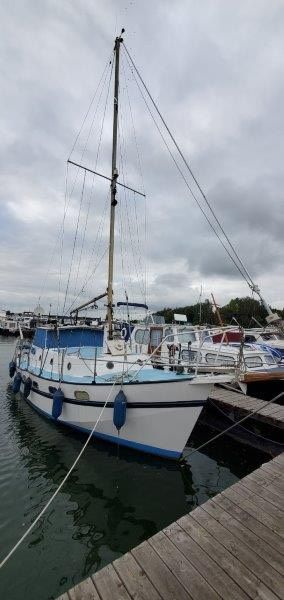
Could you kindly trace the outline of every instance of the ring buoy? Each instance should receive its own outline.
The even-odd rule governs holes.
[[[126,327],[123,327],[121,330],[120,334],[122,339],[125,340],[125,337],[126,339],[128,333]]]

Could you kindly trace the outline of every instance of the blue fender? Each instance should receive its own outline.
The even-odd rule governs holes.
[[[25,398],[28,398],[28,395],[29,397],[32,386],[32,381],[30,377],[28,377],[25,382],[24,385],[24,387],[23,394]]]
[[[61,414],[64,400],[64,394],[60,388],[54,392],[53,396],[52,413],[52,417],[57,420]]]
[[[118,431],[119,431],[126,421],[126,417],[127,401],[126,397],[123,391],[121,389],[114,400],[113,421],[113,422]]]
[[[9,374],[10,378],[13,378],[15,374],[16,370],[16,365],[15,361],[11,361],[9,364]]]
[[[12,390],[14,394],[18,393],[20,390],[20,388],[22,380],[21,374],[18,372],[17,372],[14,378],[13,384],[12,386]]]

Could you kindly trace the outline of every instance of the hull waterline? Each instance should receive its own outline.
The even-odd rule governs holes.
[[[184,447],[196,423],[209,394],[212,385],[208,383],[194,383],[190,380],[184,378],[179,381],[172,381],[152,383],[125,383],[123,388],[127,401],[127,408],[126,421],[119,434],[113,422],[114,399],[122,386],[108,384],[82,385],[62,382],[61,387],[64,395],[64,399],[61,416],[56,420],[52,417],[53,395],[54,391],[59,383],[32,375],[33,386],[26,401],[36,410],[45,417],[79,431],[89,434],[99,418],[98,423],[93,435],[109,442],[132,448],[136,450],[168,458],[177,459],[181,456]],[[76,400],[74,396],[79,386],[81,392],[88,392],[89,400]],[[19,371],[25,378],[31,374],[26,371]],[[21,392],[25,391],[22,383]]]

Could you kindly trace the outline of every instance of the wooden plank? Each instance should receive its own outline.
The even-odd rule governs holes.
[[[91,577],[89,577],[82,582],[78,584],[70,590],[68,592],[69,600],[101,600],[97,592]]]
[[[112,565],[113,564],[109,564],[94,575],[92,575],[92,579],[99,594],[101,600],[132,600],[121,580],[118,576]]]
[[[163,599],[168,600],[193,600],[191,596],[180,583],[147,541],[142,543],[142,544],[132,550],[131,552],[141,567],[146,573],[148,577]]]
[[[283,557],[275,550],[259,537],[248,529],[244,524],[234,518],[231,513],[227,512],[219,502],[218,495],[214,501],[208,501],[203,506],[204,510],[207,512],[229,531],[249,547],[254,552],[273,567],[277,571],[284,576],[284,568]]]
[[[271,590],[273,591],[272,597],[282,596],[281,595],[284,588],[284,577],[283,580],[283,586],[281,586],[280,577],[281,577],[272,567],[268,567],[267,563],[249,549],[246,545],[233,535],[205,511],[202,507],[197,507],[192,513],[193,518],[206,529],[245,566],[267,587],[267,593]]]
[[[178,520],[178,523],[208,554],[243,590],[253,600],[257,599],[268,600],[268,598],[275,598],[275,596],[256,576],[222,545],[205,529],[201,526],[192,517],[191,515],[187,515]]]
[[[281,531],[278,525],[273,517],[267,513],[263,512],[257,505],[249,500],[245,499],[243,495],[239,494],[235,489],[228,488],[222,492],[225,496],[238,505],[243,507],[243,509],[269,528],[277,534],[280,535]]]
[[[212,501],[216,501],[218,498],[218,504],[228,512],[235,518],[246,526],[247,528],[260,537],[268,544],[278,553],[284,554],[284,543],[281,537],[276,534],[269,528],[268,528],[244,510],[243,505],[239,506],[230,500],[222,493],[215,497]]]
[[[277,470],[268,463],[264,463],[259,469],[262,474],[264,471],[267,476],[269,475],[273,476],[275,483],[280,486],[284,489],[284,484],[283,475]]]
[[[256,494],[243,485],[241,481],[234,485],[234,488],[238,493],[242,495],[247,499],[251,500],[253,502],[264,511],[280,521],[281,523],[281,519],[283,525],[284,512],[257,494]]]
[[[268,422],[281,424],[284,423],[284,407],[273,403],[268,405],[265,401],[233,392],[223,390],[220,388],[216,388],[211,394],[212,401],[216,401],[216,404],[221,404],[225,407],[231,407],[243,413],[247,414],[255,410],[259,411],[251,418]]]
[[[194,600],[200,600],[201,597],[204,600],[216,600],[220,597],[195,568],[185,557],[165,534],[162,530],[148,540],[150,544],[159,555],[163,561],[188,592]]]
[[[131,597],[141,600],[161,600],[161,597],[146,575],[145,571],[139,566],[133,555],[129,553],[114,561],[113,565],[120,578],[123,582]]]
[[[211,558],[180,526],[177,522],[175,522],[163,531],[176,546],[206,579],[219,595],[225,600],[244,600],[248,598],[248,596],[227,574],[219,565],[214,562]]]
[[[282,478],[283,474],[283,468],[282,466],[277,464],[278,463],[273,463],[273,461],[269,461],[269,462],[263,464],[262,467],[266,467],[272,470],[272,471],[276,471],[274,472],[279,475],[280,478]]]
[[[284,503],[282,499],[278,495],[274,494],[270,487],[268,490],[265,486],[256,483],[251,477],[246,477],[241,480],[242,485],[248,488],[252,492],[262,497],[271,503],[278,508],[283,510]]]
[[[259,469],[257,471],[250,474],[250,478],[254,481],[269,489],[273,489],[273,493],[278,495],[281,499],[282,501],[283,495],[283,491],[273,483],[279,479],[273,475],[270,471],[270,473],[268,473]]]
[[[284,482],[282,477],[281,479],[281,475],[273,469],[271,468],[269,464],[265,464],[260,467],[260,470],[265,472],[274,476],[274,484],[284,490]]]
[[[284,452],[281,453],[275,457],[274,456],[273,463],[275,463],[280,464],[284,466]]]

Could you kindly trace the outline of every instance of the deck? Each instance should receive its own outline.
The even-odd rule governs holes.
[[[256,410],[259,411],[253,415],[253,419],[260,421],[266,424],[279,427],[284,429],[284,406],[272,402],[268,406],[266,401],[248,396],[243,394],[219,387],[215,386],[210,396],[210,397],[215,403],[221,407],[228,408],[235,412],[240,418]]]
[[[273,600],[284,598],[284,530],[283,526],[284,506],[284,453],[278,456],[224,491],[169,526],[62,595],[58,600],[211,600],[219,598],[226,600],[252,599]]]

